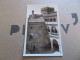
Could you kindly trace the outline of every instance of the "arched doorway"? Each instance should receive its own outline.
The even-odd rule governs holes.
[[[53,42],[53,46],[54,52],[57,51],[59,51],[59,47],[58,43],[54,38]]]

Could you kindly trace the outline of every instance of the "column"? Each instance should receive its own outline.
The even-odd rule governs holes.
[[[53,51],[53,40],[50,36],[51,47],[51,51]]]

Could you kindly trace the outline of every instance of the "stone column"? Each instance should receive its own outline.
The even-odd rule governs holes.
[[[51,47],[51,51],[53,51],[53,40],[50,36]]]
[[[51,27],[53,26],[49,26],[50,32],[51,35]]]

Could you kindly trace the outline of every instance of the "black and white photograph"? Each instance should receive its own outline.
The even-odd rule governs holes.
[[[25,53],[26,55],[30,55],[31,56],[32,55],[37,56],[35,55],[43,56],[47,56],[45,55],[49,56],[47,55],[54,56],[62,56],[62,52],[61,37],[59,23],[58,9],[56,5],[27,5],[27,12],[26,25],[26,29],[25,36],[26,34],[25,41],[26,39],[25,43],[26,41],[25,48]]]

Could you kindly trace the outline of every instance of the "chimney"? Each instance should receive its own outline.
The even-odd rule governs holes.
[[[32,18],[34,19],[35,18],[34,11],[33,9],[32,11]]]
[[[34,14],[34,10],[32,10],[32,16]]]

